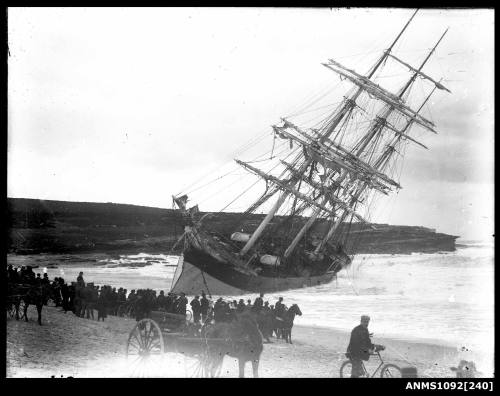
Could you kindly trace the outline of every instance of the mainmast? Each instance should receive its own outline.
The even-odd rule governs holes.
[[[283,204],[290,193],[286,188],[281,194],[274,205],[252,235],[240,252],[240,255],[245,255],[254,245],[276,213]],[[356,100],[359,96],[366,88],[360,85],[356,92],[350,98],[346,99],[342,107],[330,122],[325,132],[319,139],[319,143],[326,141],[345,116],[351,112],[356,105]],[[364,79],[369,80],[383,63],[387,58],[392,49],[404,32],[418,11],[418,8],[408,21],[387,50],[383,54]],[[312,159],[307,159],[296,172],[300,174],[304,172],[311,163]],[[293,245],[292,250],[301,238],[305,231],[301,230],[292,243]],[[317,209],[313,214],[314,219],[311,221],[311,225],[321,212],[321,209]],[[298,178],[292,176],[289,182],[289,186],[293,186]]]

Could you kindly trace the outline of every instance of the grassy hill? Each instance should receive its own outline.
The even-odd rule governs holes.
[[[8,198],[7,220],[9,229],[8,251],[20,254],[47,253],[103,252],[112,253],[135,253],[142,251],[153,253],[168,253],[183,231],[183,223],[181,214],[173,210],[141,206],[109,203],[74,202],[12,198]],[[388,254],[422,252],[455,251],[455,236],[439,233],[429,228],[409,226],[395,226],[384,224],[373,224],[373,228],[360,224],[352,224],[346,250],[350,253],[381,253]],[[247,232],[252,232],[263,217],[257,214],[248,216],[242,227],[240,225],[241,213],[221,213],[215,215],[205,222],[207,227],[217,232],[227,234],[235,231],[235,227],[239,226]],[[318,222],[311,232],[321,232],[326,228],[326,224]],[[289,225],[294,229],[299,228],[306,219],[300,218]],[[277,223],[284,219],[279,217],[273,220]],[[341,225],[345,229],[349,225]]]

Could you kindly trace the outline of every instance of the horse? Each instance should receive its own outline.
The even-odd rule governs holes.
[[[213,377],[221,369],[225,355],[238,359],[239,367],[239,377],[243,379],[246,362],[252,362],[253,376],[258,379],[258,368],[261,354],[263,350],[263,340],[262,335],[253,316],[247,313],[241,314],[237,314],[234,320],[230,322],[224,322],[206,326],[203,330],[202,335],[205,338],[207,347],[204,363],[208,373]],[[224,342],[218,342],[222,339]],[[212,341],[210,339],[217,339]]]
[[[21,302],[24,302],[23,314],[26,322],[28,322],[27,312],[29,305],[35,305],[37,310],[38,316],[37,320],[39,325],[42,326],[42,310],[44,305],[46,305],[50,296],[50,290],[49,286],[45,285],[29,285],[29,287],[24,287],[20,285],[19,286],[20,289],[24,290],[24,293],[17,299],[16,304],[16,320],[20,319],[18,313]]]
[[[275,323],[275,317],[272,311],[270,310],[268,311],[261,311],[256,317],[257,323],[260,331],[268,344],[272,341],[268,338],[272,336],[274,323]]]
[[[291,333],[295,316],[297,315],[301,316],[302,312],[297,304],[293,304],[290,308],[285,311],[281,318],[276,317],[276,322],[275,326],[281,335],[281,337],[285,339],[286,342],[292,344]]]

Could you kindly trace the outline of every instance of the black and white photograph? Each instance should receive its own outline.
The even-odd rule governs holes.
[[[7,143],[6,378],[335,378],[449,378],[494,378],[494,56],[494,9],[483,8],[173,7],[8,7],[7,13]]]

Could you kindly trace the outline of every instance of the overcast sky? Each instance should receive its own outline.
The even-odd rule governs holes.
[[[363,74],[394,38],[414,11],[410,9],[196,9],[8,8],[9,51],[8,110],[8,197],[125,203],[171,208],[171,197],[201,177],[230,163],[241,147],[253,137],[271,131],[269,126],[296,109],[309,97],[339,79],[320,64],[333,57]],[[412,147],[407,150],[400,181],[404,188],[397,194],[379,202],[372,215],[372,221],[430,227],[468,239],[485,239],[493,233],[494,10],[420,10],[395,50],[400,57],[416,66],[448,26],[449,31],[424,71],[449,87],[453,94],[441,93],[433,97],[426,114],[436,123],[439,134],[419,133],[428,150]],[[220,210],[233,197],[229,192],[205,206],[200,202],[200,210]]]

